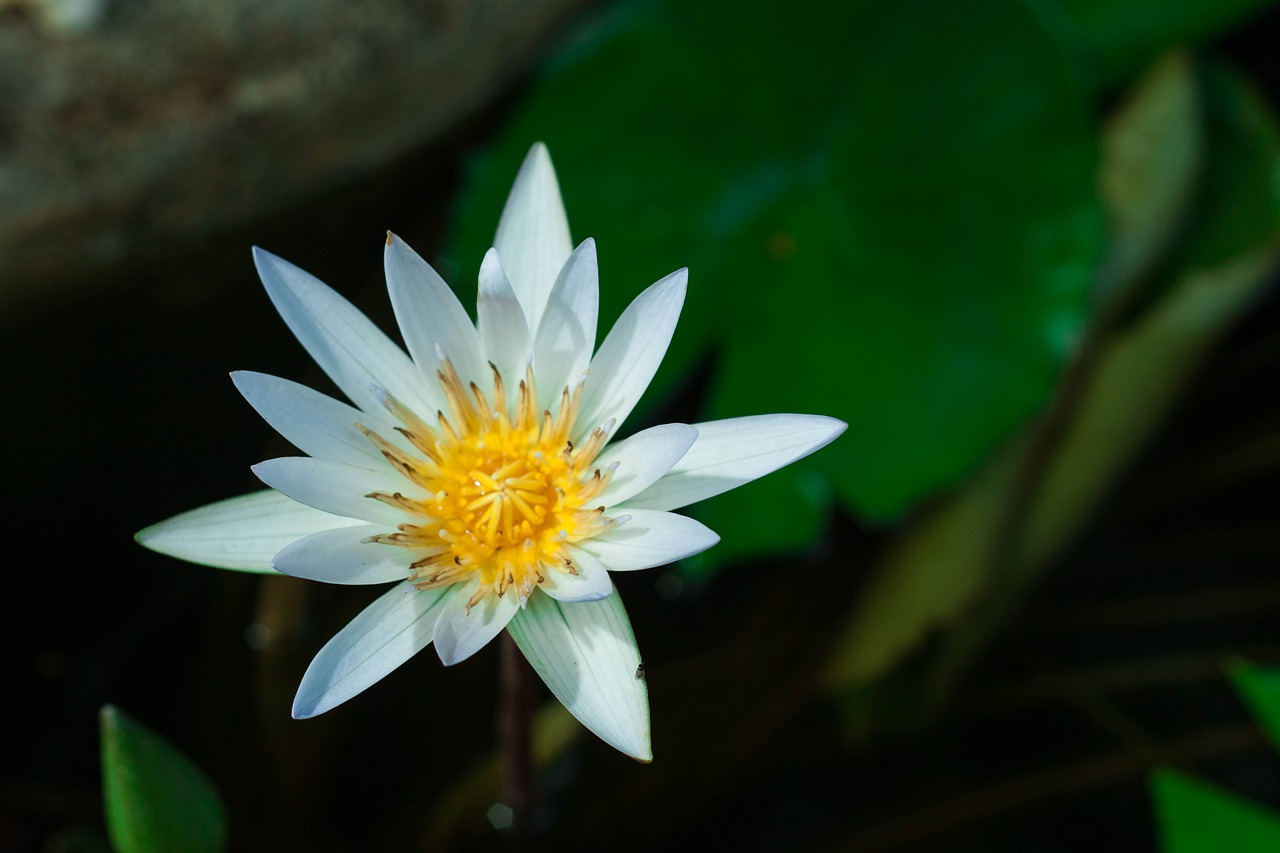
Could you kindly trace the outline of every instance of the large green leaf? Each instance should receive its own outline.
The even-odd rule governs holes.
[[[1151,787],[1161,848],[1164,853],[1269,853],[1280,849],[1280,814],[1197,779],[1170,769],[1161,769],[1152,774]]]
[[[217,791],[196,765],[163,738],[109,704],[100,713],[101,754],[106,817],[111,841],[118,853],[215,853],[226,848],[226,832],[224,811]]]
[[[704,512],[726,540],[756,554],[796,547],[814,532],[825,496],[837,493],[862,514],[883,519],[967,474],[990,448],[1044,402],[1078,330],[1102,235],[1095,186],[1094,129],[1084,93],[1058,44],[1024,3],[1013,0],[863,2],[826,9],[789,4],[675,3],[629,3],[544,77],[474,168],[460,211],[457,257],[476,259],[487,245],[507,182],[531,140],[546,138],[558,166],[575,235],[598,238],[606,315],[614,315],[642,286],[678,265],[691,266],[690,302],[655,390],[659,395],[688,374],[699,355],[719,348],[708,415],[723,416],[787,410],[835,415],[850,421],[850,431],[794,475],[717,499]]]

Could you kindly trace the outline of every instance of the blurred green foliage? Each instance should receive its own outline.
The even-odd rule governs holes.
[[[1229,668],[1228,672],[1234,687],[1266,734],[1275,750],[1280,754],[1280,669],[1263,667],[1239,660]]]
[[[1261,853],[1280,849],[1280,812],[1246,800],[1232,793],[1175,770],[1165,768],[1152,773],[1151,788],[1161,849],[1167,853]],[[1246,662],[1237,662],[1227,670],[1233,685],[1271,740],[1273,746],[1280,751],[1280,670],[1260,667]]]
[[[1280,814],[1197,779],[1174,770],[1164,769],[1152,775],[1151,788],[1156,804],[1161,849],[1167,853],[1266,853],[1280,849]]]
[[[100,711],[101,757],[107,825],[113,848],[120,853],[216,853],[226,848],[226,821],[220,796],[202,771],[165,739],[109,704]]]
[[[1102,186],[1112,233],[1089,337],[1050,409],[992,455],[981,471],[891,543],[873,572],[833,653],[827,681],[834,690],[849,691],[851,722],[860,731],[888,710],[862,688],[883,676],[936,632],[945,635],[932,662],[915,673],[925,696],[943,697],[1011,608],[1093,514],[1107,490],[1154,433],[1212,347],[1267,283],[1280,245],[1280,140],[1264,106],[1238,76],[1174,53],[1155,66],[1120,109],[1103,138]],[[1240,223],[1235,229],[1220,226],[1224,218]]]

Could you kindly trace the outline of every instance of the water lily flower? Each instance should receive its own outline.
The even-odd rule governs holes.
[[[253,372],[233,373],[235,386],[270,425],[306,455],[268,460],[252,468],[269,489],[180,514],[137,534],[143,546],[193,562],[234,570],[281,573],[337,584],[394,584],[322,647],[303,677],[292,711],[300,719],[323,713],[369,687],[431,643],[446,666],[466,660],[505,628],[555,696],[589,729],[618,750],[645,762],[651,759],[648,698],[635,636],[609,573],[662,566],[703,551],[719,541],[714,531],[674,510],[741,485],[814,451],[842,433],[845,423],[823,416],[782,414],[653,427],[613,441],[655,373],[672,337],[685,296],[687,272],[679,269],[639,294],[597,349],[598,261],[592,239],[573,247],[550,155],[540,143],[531,150],[518,175],[480,271],[475,325],[437,272],[393,234],[387,238],[384,270],[406,353],[340,295],[298,267],[257,248],[253,256],[268,295],[293,333],[352,404],[345,403],[288,380]]]

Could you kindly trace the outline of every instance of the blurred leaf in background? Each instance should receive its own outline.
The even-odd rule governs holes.
[[[1173,769],[1164,768],[1152,773],[1150,785],[1156,808],[1156,819],[1161,846],[1165,853],[1263,853],[1280,849],[1280,813]],[[1236,662],[1228,668],[1228,674],[1238,693],[1269,737],[1274,748],[1280,750],[1280,670],[1261,667],[1245,662]]]
[[[936,630],[961,628],[944,646],[926,678],[934,695],[944,693],[1026,590],[1091,517],[1105,495],[1161,424],[1216,342],[1250,306],[1271,277],[1280,244],[1280,144],[1271,115],[1244,80],[1212,63],[1192,63],[1178,53],[1159,62],[1123,105],[1104,136],[1101,184],[1112,232],[1088,340],[1050,411],[998,451],[979,474],[889,546],[836,649],[830,675],[832,685],[857,688],[881,677]]]
[[[218,853],[226,848],[226,821],[219,793],[200,769],[165,739],[109,704],[100,711],[101,758],[107,823],[112,846],[120,853]]]
[[[1197,779],[1174,770],[1164,769],[1153,774],[1151,782],[1152,795],[1156,802],[1161,849],[1167,853],[1266,853],[1280,849],[1280,814]]]
[[[702,417],[726,417],[757,411],[763,400],[786,411],[828,411],[851,422],[849,433],[822,459],[697,510],[724,538],[710,560],[794,550],[812,539],[833,496],[871,519],[890,519],[927,494],[954,483],[1045,401],[1078,335],[1102,241],[1091,96],[1064,50],[1033,8],[1017,0],[981,0],[961,5],[934,0],[855,5],[838,20],[783,5],[628,3],[548,72],[477,165],[461,204],[455,257],[477,258],[491,239],[487,223],[501,199],[501,179],[530,139],[544,138],[570,177],[563,190],[575,214],[576,236],[596,236],[606,279],[604,314],[614,314],[642,286],[680,264],[692,268],[690,298],[666,368],[651,393],[650,405],[714,353],[710,401]]]
[[[1280,669],[1260,666],[1244,661],[1237,661],[1227,669],[1234,688],[1266,734],[1275,750],[1280,754]]]

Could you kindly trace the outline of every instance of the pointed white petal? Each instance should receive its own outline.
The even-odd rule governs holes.
[[[538,588],[560,602],[576,602],[595,601],[608,596],[613,593],[613,585],[608,575],[608,568],[595,556],[579,548],[570,545],[567,549],[578,575],[552,568],[543,572],[547,578]]]
[[[595,345],[599,304],[598,267],[594,240],[588,239],[576,249],[559,272],[536,333],[533,346],[535,371],[542,399],[538,403],[547,409],[566,386],[573,387],[580,381],[589,364]]]
[[[481,357],[478,336],[467,312],[442,278],[411,248],[396,236],[389,233],[384,255],[384,265],[390,297],[401,332],[411,355],[427,380],[427,386],[433,393],[432,408],[419,414],[426,417],[443,406],[443,396],[434,392],[437,387],[435,373],[439,366],[437,346],[452,363],[465,382],[484,380],[488,375]]]
[[[530,340],[529,327],[524,313],[495,250],[490,249],[484,257],[479,276],[479,291],[477,301],[477,326],[484,358],[495,365],[503,377],[509,396],[513,398],[520,379],[524,377],[530,353]],[[480,387],[488,387],[487,382]]]
[[[322,530],[358,524],[356,520],[335,516],[297,502],[275,491],[266,490],[214,503],[173,517],[136,533],[136,540],[145,547],[163,554],[196,563],[219,568],[275,574],[270,561],[276,553],[293,541]]]
[[[389,532],[385,525],[361,524],[355,526],[318,532],[294,542],[275,555],[271,563],[278,571],[292,576],[336,584],[374,584],[406,579],[410,573],[409,564],[415,558],[410,550],[397,546],[363,541],[372,536]]]
[[[598,498],[606,507],[622,502],[643,491],[668,472],[694,444],[698,436],[697,430],[688,424],[674,424],[661,425],[644,430],[615,445],[609,445],[599,456],[595,466],[603,471],[616,462],[618,466],[611,480]]]
[[[238,371],[231,374],[235,386],[255,410],[278,432],[300,450],[311,456],[363,467],[379,467],[384,463],[381,453],[356,426],[358,422],[385,437],[397,437],[391,424],[378,415],[366,413],[296,382],[252,371]]]
[[[394,493],[398,491],[412,498],[425,498],[423,491],[396,475],[390,470],[376,471],[324,460],[305,457],[283,457],[265,461],[252,466],[252,470],[265,484],[299,502],[333,514],[376,523],[394,525],[405,520],[405,512],[367,496],[374,492]]]
[[[546,146],[538,142],[533,146],[520,169],[501,216],[494,243],[507,268],[515,291],[524,309],[530,328],[537,328],[557,275],[573,248],[570,238],[568,224],[555,173]]]
[[[687,270],[681,269],[650,286],[628,306],[606,338],[591,363],[584,394],[583,409],[577,422],[579,441],[597,426],[612,418],[620,425],[641,397],[661,362],[672,337],[684,300],[687,282]]]
[[[736,418],[696,424],[698,439],[681,460],[663,477],[643,492],[627,501],[628,507],[668,510],[682,507],[729,490],[758,478],[820,449],[841,434],[847,426],[844,422],[825,416],[794,414],[774,414]]]
[[[432,627],[446,599],[445,590],[416,590],[404,584],[397,584],[358,615],[323,647],[313,660],[303,677],[294,701],[292,715],[299,719],[316,716],[350,699],[388,674],[432,642]]]
[[[381,401],[369,386],[380,386],[408,405],[426,410],[430,397],[423,378],[409,357],[353,305],[322,282],[299,268],[255,246],[254,260],[269,297],[288,326],[317,363],[358,408],[370,412],[381,412]]]
[[[598,537],[578,543],[578,548],[595,556],[612,571],[624,571],[644,569],[668,564],[704,551],[717,543],[720,536],[694,519],[672,513],[628,508],[617,512],[630,515],[629,519]]]
[[[468,611],[467,603],[474,591],[474,585],[462,583],[454,585],[455,592],[435,624],[436,649],[443,663],[448,666],[461,662],[477,652],[505,628],[521,604],[515,590],[509,589],[500,597],[489,594]]]
[[[637,645],[620,596],[616,593],[598,601],[566,604],[536,593],[529,598],[528,606],[514,617],[507,628],[529,662],[559,700],[581,723],[611,746],[640,761],[652,761],[648,698]]]

